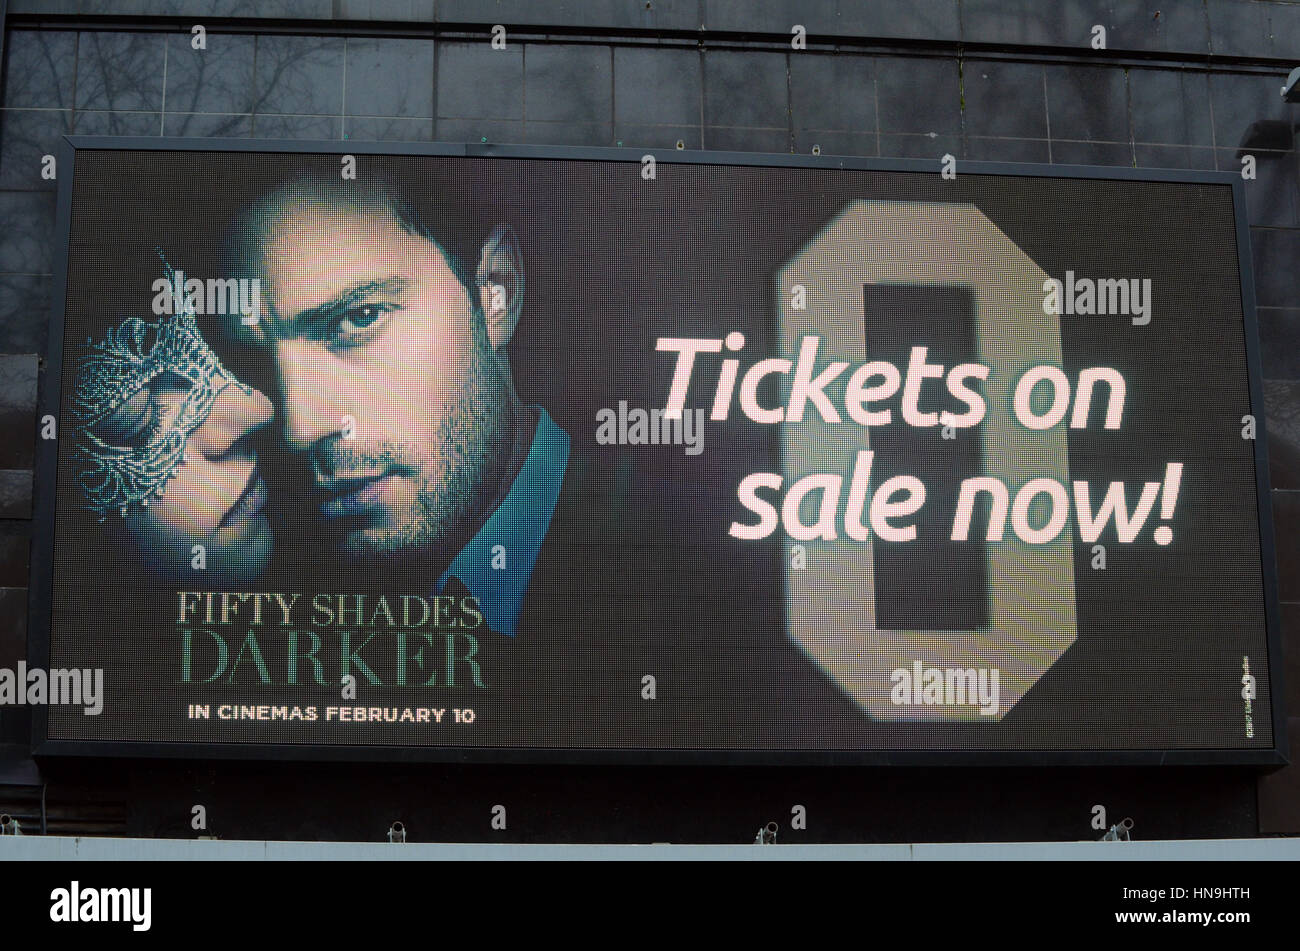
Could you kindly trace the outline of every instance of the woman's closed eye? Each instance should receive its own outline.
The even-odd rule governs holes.
[[[156,378],[124,402],[116,411],[93,427],[92,432],[107,444],[130,448],[143,448],[163,429],[179,410],[192,386],[190,381],[169,373]]]
[[[93,426],[90,432],[109,445],[136,448],[146,445],[156,428],[158,417],[158,409],[147,386],[134,394],[111,414]]]

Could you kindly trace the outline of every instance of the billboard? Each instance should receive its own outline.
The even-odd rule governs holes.
[[[46,440],[33,606],[35,657],[51,671],[103,679],[98,705],[48,704],[37,719],[41,751],[238,755],[846,762],[1277,761],[1276,613],[1253,308],[1238,182],[1222,175],[610,150],[273,144],[73,139],[60,186],[61,263],[44,410],[58,434]]]

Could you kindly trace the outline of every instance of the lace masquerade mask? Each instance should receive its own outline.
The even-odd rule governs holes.
[[[250,395],[252,391],[228,372],[198,332],[194,301],[187,295],[175,313],[150,323],[132,316],[110,331],[101,343],[93,345],[76,367],[70,404],[76,437],[73,454],[77,483],[84,495],[86,506],[102,519],[115,510],[125,517],[133,503],[147,506],[151,496],[161,496],[166,483],[185,460],[185,448],[189,435],[207,419],[218,396],[229,384]],[[176,410],[165,414],[151,412],[143,435],[126,446],[105,440],[93,430],[120,410],[131,399],[164,375],[188,382],[189,387]],[[163,258],[167,282],[174,286],[176,274]]]

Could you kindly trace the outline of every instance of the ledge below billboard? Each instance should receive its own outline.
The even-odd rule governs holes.
[[[31,632],[36,666],[83,688],[81,702],[39,708],[38,753],[678,762],[1279,762],[1276,600],[1253,309],[1240,182],[1225,174],[912,162],[616,150],[272,143],[72,139],[60,184],[61,261],[44,406],[58,437],[43,440]]]

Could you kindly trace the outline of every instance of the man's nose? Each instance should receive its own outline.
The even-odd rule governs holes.
[[[306,451],[322,440],[341,433],[347,426],[347,413],[338,398],[341,382],[309,347],[295,342],[281,342],[276,349],[276,362],[282,408],[282,423],[285,442],[293,451]]]

